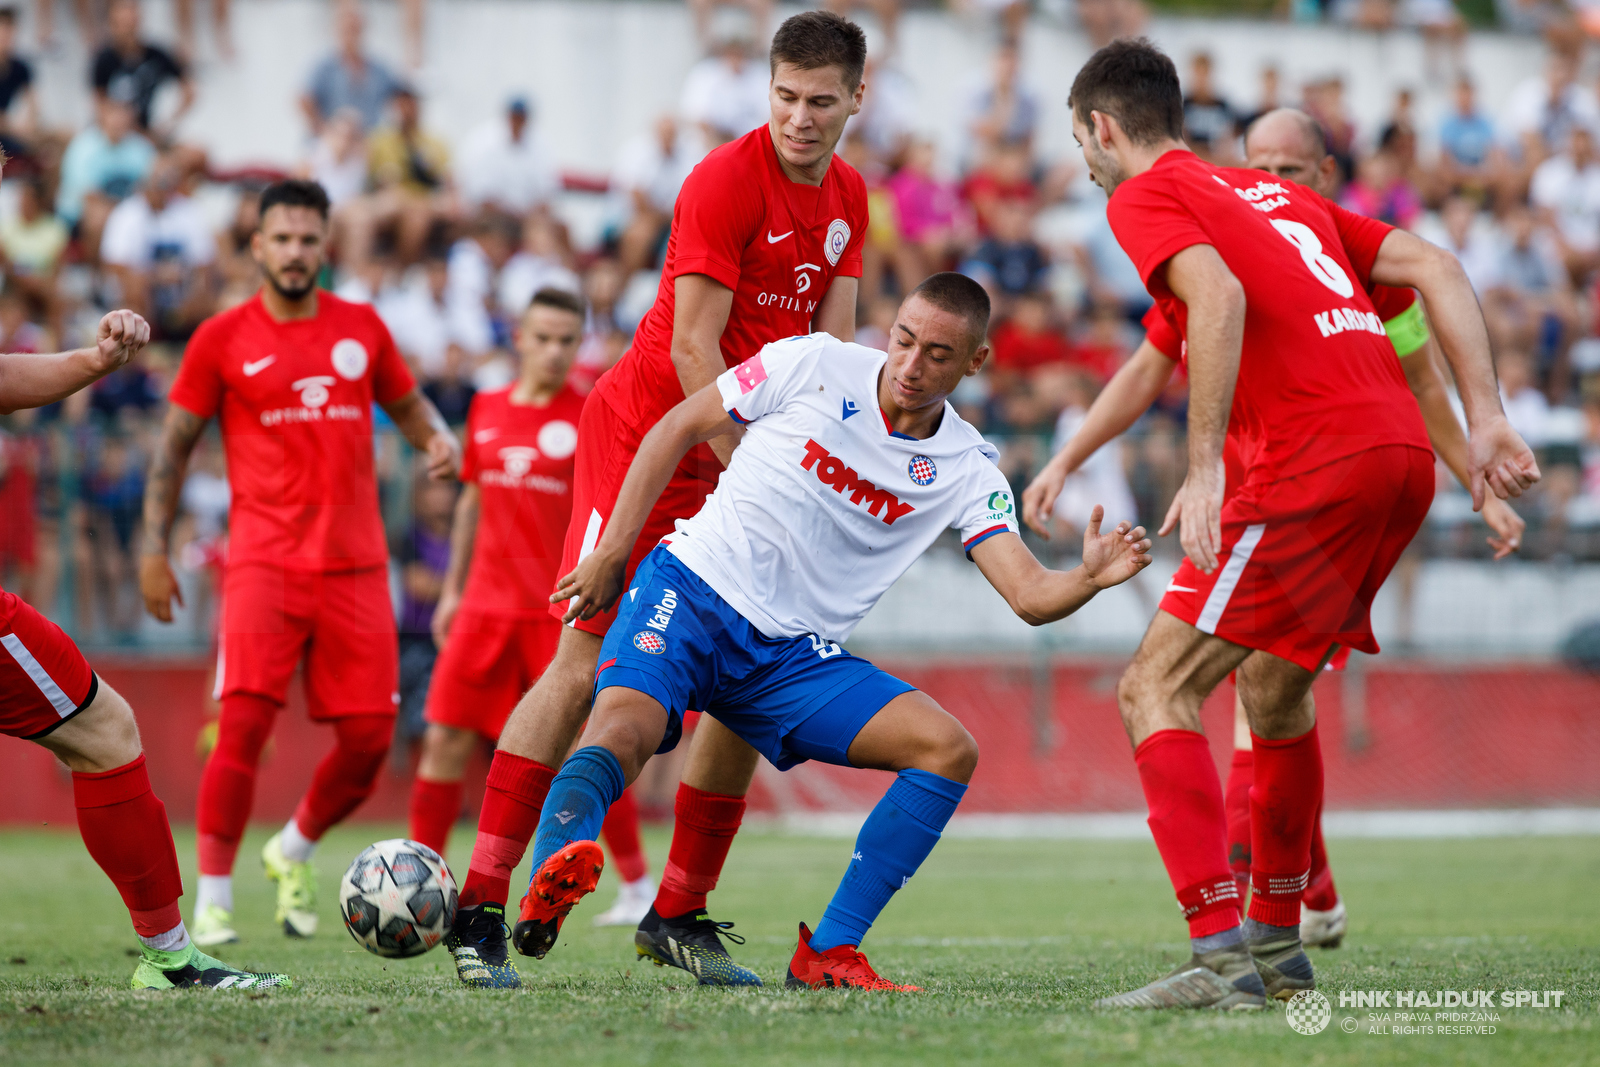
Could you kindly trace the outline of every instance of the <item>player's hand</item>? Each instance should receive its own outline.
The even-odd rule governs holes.
[[[1095,504],[1085,530],[1083,552],[1083,567],[1091,582],[1099,589],[1106,589],[1130,579],[1152,561],[1149,553],[1152,543],[1143,527],[1135,527],[1127,521],[1119,522],[1113,531],[1102,535],[1099,528],[1105,514],[1102,506]]]
[[[1216,569],[1221,547],[1221,527],[1220,518],[1225,478],[1222,461],[1218,458],[1213,469],[1202,471],[1192,467],[1174,499],[1157,536],[1167,536],[1176,525],[1180,528],[1180,542],[1188,558],[1204,573],[1209,574]]]
[[[147,321],[137,313],[124,309],[109,312],[101,319],[98,327],[95,352],[98,358],[100,373],[108,373],[124,365],[150,341],[150,327]]]
[[[1540,480],[1541,475],[1533,453],[1503,415],[1498,415],[1469,431],[1468,448],[1469,487],[1475,510],[1482,510],[1485,501],[1486,489],[1502,500],[1517,496]]]
[[[1505,558],[1519,549],[1526,523],[1507,503],[1495,496],[1491,495],[1485,499],[1481,515],[1493,533],[1486,541],[1496,551],[1492,559],[1497,560]]]
[[[430,629],[437,650],[443,651],[449,635],[450,627],[461,605],[461,597],[459,593],[448,587],[442,591],[431,618]]]
[[[1068,472],[1051,461],[1040,471],[1024,491],[1022,499],[1024,523],[1045,539],[1050,539],[1049,526],[1056,501],[1064,485]]]
[[[558,581],[555,591],[550,598],[551,604],[571,601],[561,622],[568,623],[578,619],[588,620],[611,607],[621,594],[627,558],[613,559],[598,548],[582,560],[573,571]]]
[[[451,480],[458,477],[461,469],[462,455],[460,444],[453,433],[441,429],[429,439],[426,454],[428,475],[435,480]]]
[[[145,554],[140,557],[139,568],[139,586],[148,612],[159,621],[169,623],[173,620],[172,601],[174,597],[180,607],[184,605],[181,589],[165,554]]]

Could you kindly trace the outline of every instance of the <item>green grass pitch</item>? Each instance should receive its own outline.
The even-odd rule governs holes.
[[[0,832],[0,1064],[489,1064],[994,1063],[1600,1064],[1600,907],[1600,838],[1332,842],[1330,853],[1353,920],[1344,948],[1314,953],[1321,987],[1334,1003],[1332,1026],[1311,1037],[1292,1031],[1280,1006],[1249,1015],[1102,1013],[1088,1007],[1093,998],[1155,978],[1188,954],[1182,927],[1153,844],[1139,842],[945,841],[872,931],[865,949],[882,974],[927,987],[922,995],[784,991],[780,985],[800,919],[815,924],[846,862],[849,843],[747,831],[736,844],[713,911],[750,939],[733,954],[772,983],[759,992],[700,989],[683,973],[638,962],[627,929],[594,930],[589,921],[615,893],[611,877],[574,913],[547,961],[521,961],[526,988],[511,995],[460,990],[442,949],[411,961],[383,961],[358,948],[337,923],[334,898],[341,870],[360,847],[401,828],[369,826],[334,831],[319,851],[324,932],[312,941],[290,942],[271,927],[271,894],[254,861],[266,831],[253,830],[241,855],[236,912],[244,942],[219,952],[233,963],[292,972],[297,990],[253,996],[134,993],[126,988],[134,942],[118,898],[71,833]],[[1364,1012],[1338,1008],[1338,990],[1564,989],[1561,1009],[1499,1008],[1496,1034],[1472,1036],[1373,1035]],[[646,842],[659,868],[666,836],[653,831]],[[459,827],[453,843],[459,861],[470,846],[469,830]],[[192,833],[182,832],[178,848],[191,872]]]

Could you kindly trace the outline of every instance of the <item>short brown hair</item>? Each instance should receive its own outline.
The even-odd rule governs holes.
[[[929,276],[907,295],[907,299],[918,296],[940,310],[960,316],[970,324],[975,342],[981,344],[986,335],[991,309],[991,301],[985,289],[971,277],[955,272],[941,272]]]
[[[545,287],[536,291],[530,301],[529,310],[535,307],[544,306],[568,312],[576,315],[581,319],[585,318],[586,312],[585,304],[581,297],[569,291],[552,287]]]
[[[1174,63],[1146,38],[1117,40],[1097,51],[1077,73],[1068,100],[1076,119],[1088,126],[1090,113],[1096,111],[1116,118],[1126,136],[1135,144],[1150,145],[1167,138],[1182,139],[1184,124],[1182,89]]]
[[[865,35],[856,24],[832,12],[815,10],[794,15],[783,22],[772,41],[770,52],[770,67],[774,75],[779,63],[787,63],[802,70],[814,70],[830,66],[840,66],[845,85],[852,91],[862,82],[867,50]]]

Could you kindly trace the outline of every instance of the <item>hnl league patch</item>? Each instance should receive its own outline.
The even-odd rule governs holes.
[[[937,473],[935,463],[928,457],[924,455],[918,455],[912,458],[908,466],[908,473],[913,482],[921,487],[931,484],[935,479]]]
[[[662,654],[666,648],[664,639],[656,633],[647,630],[636,633],[633,638],[633,643],[637,649],[648,654],[655,655]]]

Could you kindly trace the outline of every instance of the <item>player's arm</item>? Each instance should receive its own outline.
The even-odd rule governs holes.
[[[1196,243],[1175,254],[1166,265],[1166,283],[1173,293],[1186,304],[1189,388],[1188,428],[1188,473],[1158,533],[1164,537],[1176,525],[1180,526],[1180,540],[1189,559],[1207,575],[1215,570],[1221,547],[1220,513],[1225,483],[1223,454],[1230,411],[1240,362],[1246,310],[1245,290],[1213,246]]]
[[[1111,532],[1100,534],[1103,508],[1096,504],[1085,530],[1083,564],[1067,572],[1044,568],[1016,533],[1005,532],[981,541],[971,549],[971,558],[1016,614],[1030,625],[1041,625],[1061,619],[1084,605],[1099,591],[1129,580],[1152,561],[1149,552],[1151,544],[1144,529],[1123,521]]]
[[[835,276],[812,318],[812,330],[827,333],[842,341],[853,342],[855,337],[857,298],[859,283],[858,277]]]
[[[0,413],[9,414],[18,410],[41,407],[65,398],[125,364],[149,341],[150,327],[142,317],[130,310],[115,310],[101,318],[94,346],[58,353],[0,353]]]
[[[712,383],[726,368],[720,345],[720,339],[728,323],[734,294],[733,290],[705,274],[682,274],[674,280],[674,319],[670,356],[685,397],[691,397]],[[708,442],[719,460],[726,468],[742,433],[742,427],[728,418],[729,427]]]
[[[1104,445],[1127,430],[1157,399],[1169,381],[1176,364],[1146,339],[1094,400],[1080,428],[1033,479],[1023,494],[1023,521],[1044,538],[1049,539],[1049,518],[1066,479]]]
[[[1416,288],[1424,298],[1436,336],[1450,365],[1468,420],[1467,483],[1476,509],[1482,507],[1486,486],[1501,498],[1518,496],[1542,477],[1532,452],[1510,425],[1502,409],[1482,313],[1464,269],[1454,255],[1401,229],[1391,230],[1381,244],[1370,271],[1371,280],[1382,284]]]
[[[416,386],[395,400],[381,405],[413,448],[426,454],[428,474],[437,481],[458,477],[461,466],[461,446],[435,406]]]
[[[188,460],[207,420],[177,403],[170,403],[147,477],[143,503],[142,549],[139,564],[139,585],[148,612],[161,622],[172,622],[172,599],[183,605],[181,590],[170,566],[170,535],[177,512]]]
[[[689,396],[660,419],[641,441],[602,535],[594,549],[571,573],[559,579],[551,603],[571,600],[563,620],[588,619],[610,607],[622,592],[625,568],[634,545],[655,502],[666,487],[676,466],[693,446],[725,434],[739,425],[724,409],[721,395],[714,381]]]
[[[480,510],[480,491],[476,482],[468,482],[463,488],[455,508],[452,527],[449,562],[442,580],[441,592],[434,611],[430,627],[436,647],[442,650],[448,637],[451,624],[460,606],[473,553]]]
[[[1423,416],[1431,445],[1463,487],[1470,489],[1467,440],[1450,402],[1447,387],[1435,361],[1436,343],[1430,336],[1421,347],[1400,358],[1408,384]],[[1494,560],[1502,559],[1518,549],[1526,523],[1507,503],[1496,496],[1490,495],[1485,498],[1482,514],[1493,534],[1487,541],[1495,550]]]

